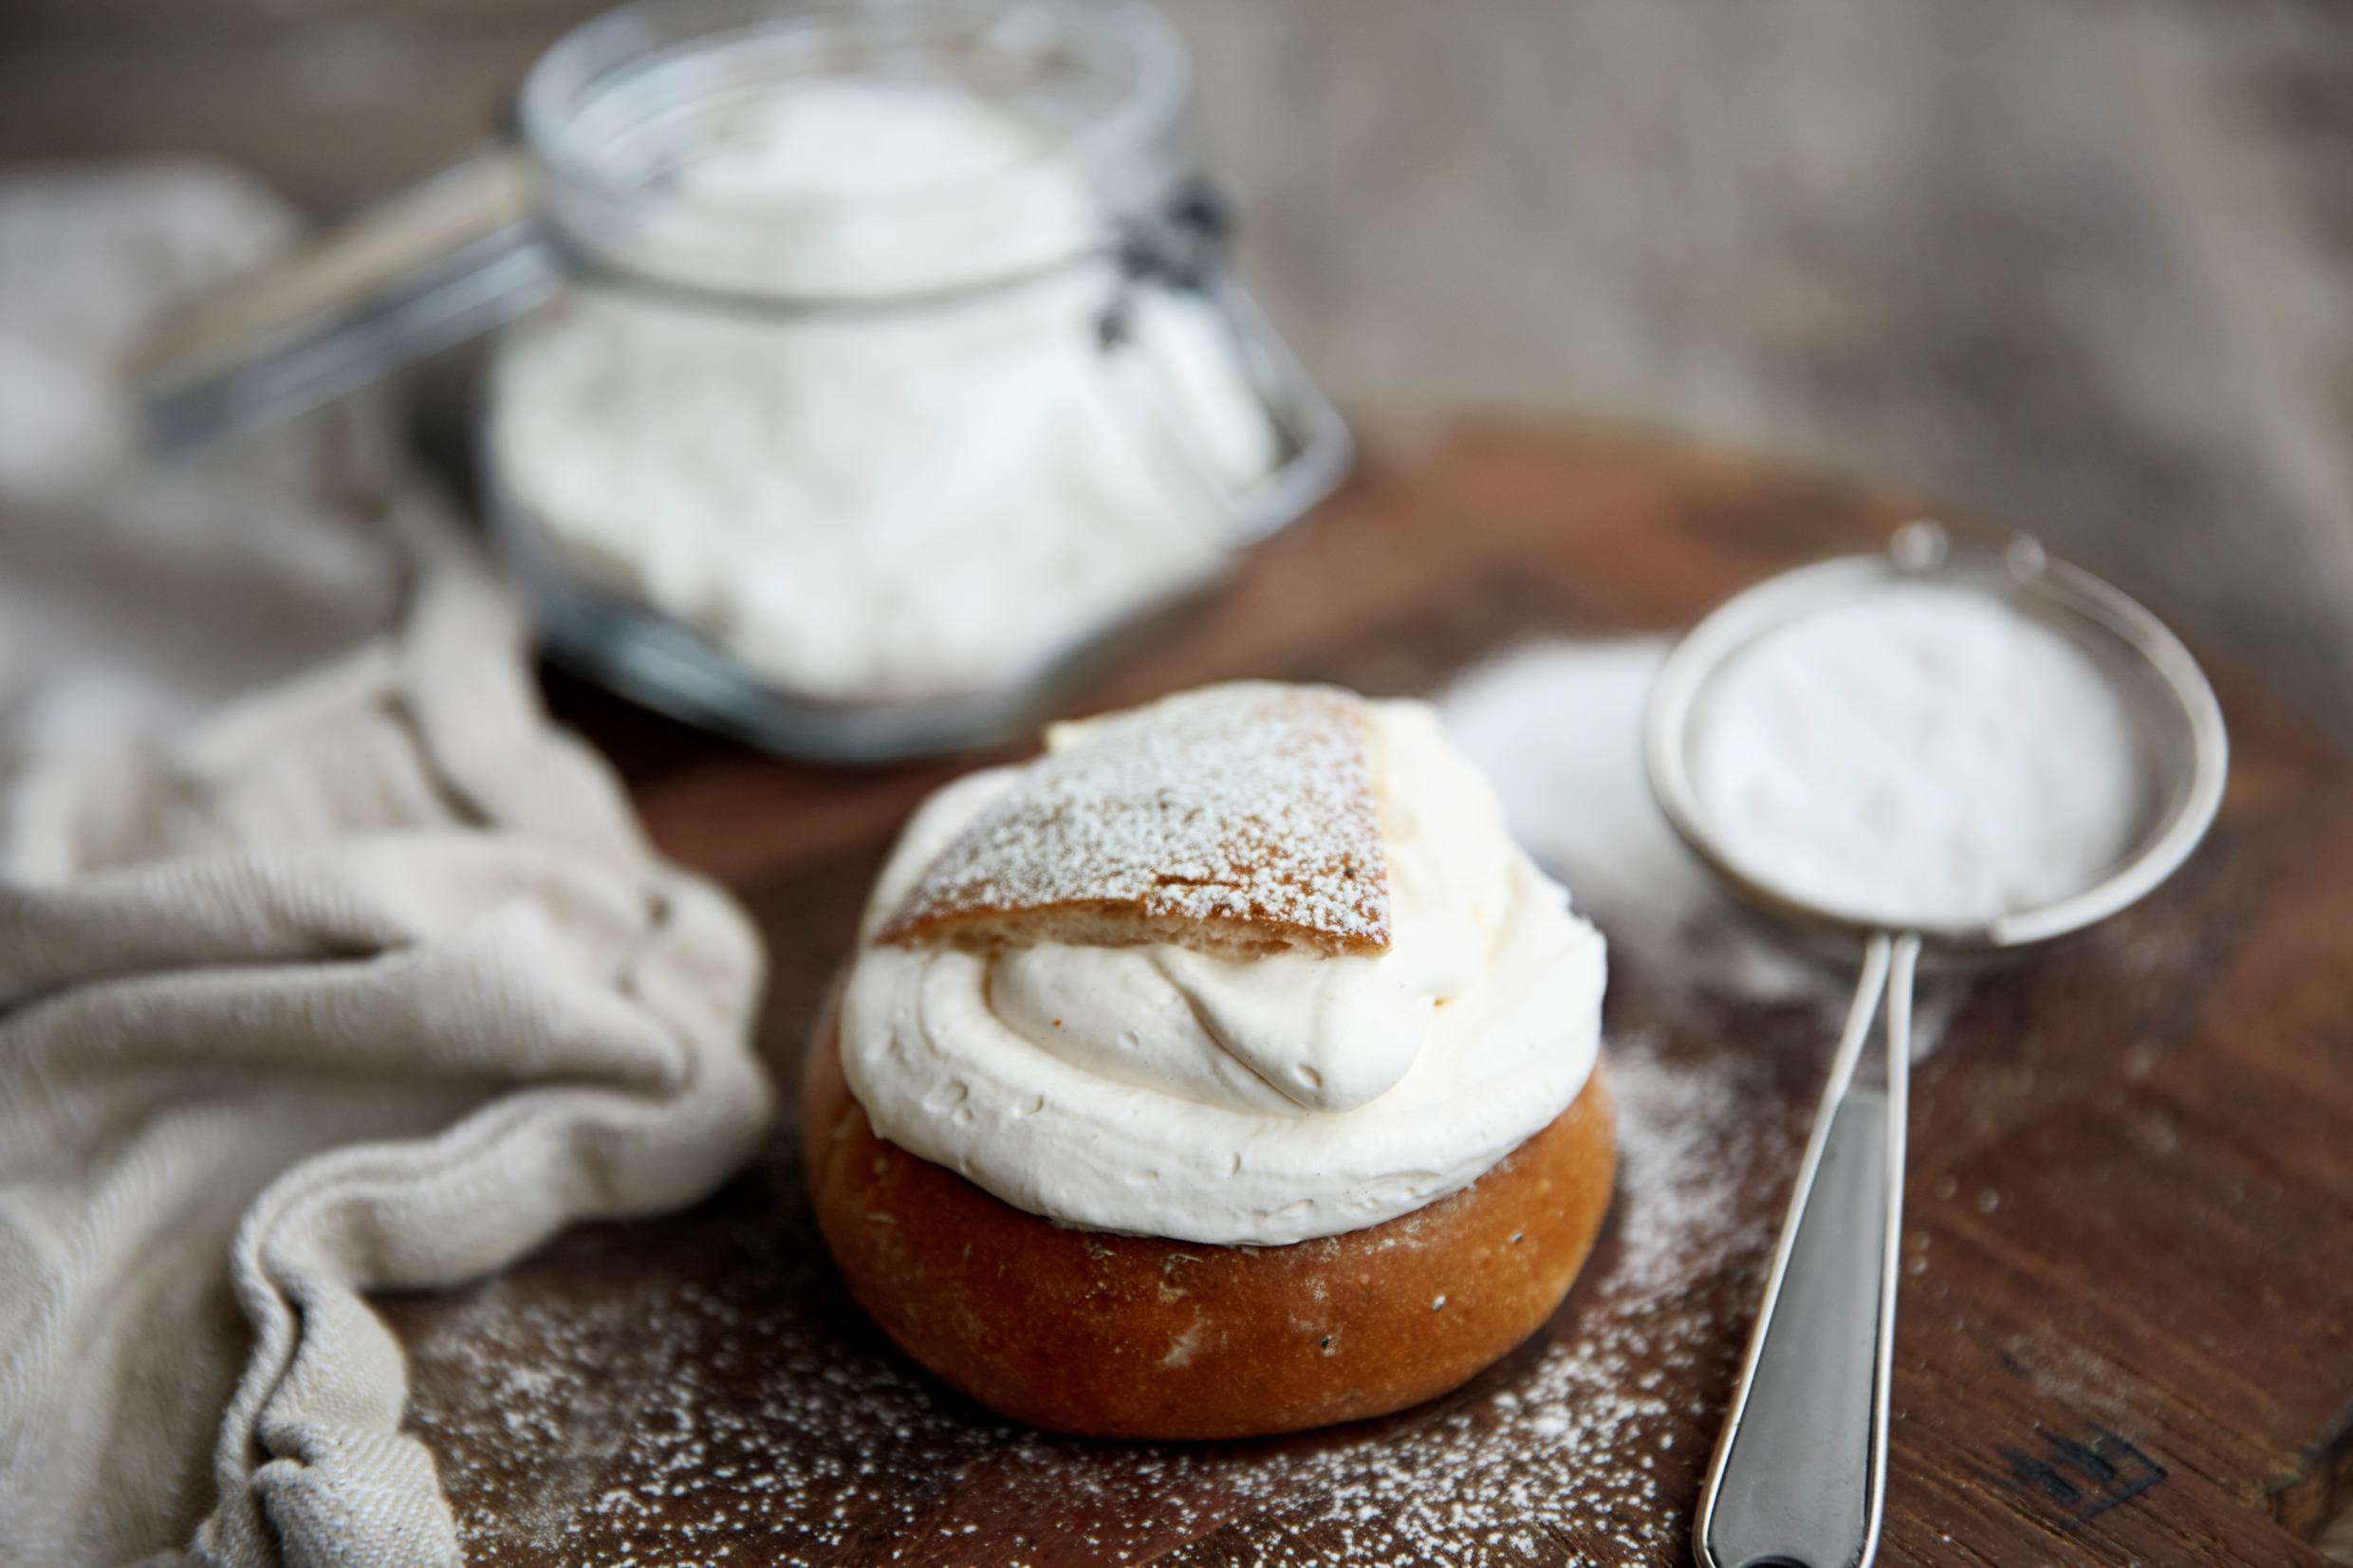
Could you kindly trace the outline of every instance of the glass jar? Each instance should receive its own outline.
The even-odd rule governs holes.
[[[191,429],[269,415],[508,317],[491,355],[481,415],[484,491],[495,541],[555,652],[645,703],[792,753],[862,761],[973,745],[1030,723],[1130,630],[1218,578],[1238,553],[1299,515],[1336,483],[1348,456],[1343,427],[1223,267],[1221,215],[1185,145],[1186,61],[1163,17],[1139,0],[664,0],[608,12],[565,36],[532,67],[518,96],[514,137],[343,235],[340,296],[277,330],[274,349],[159,378],[158,415]]]

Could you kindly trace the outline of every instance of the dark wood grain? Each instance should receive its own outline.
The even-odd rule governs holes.
[[[1628,1251],[1614,1232],[1540,1339],[1460,1393],[1381,1423],[1273,1444],[1181,1448],[1069,1443],[1010,1429],[934,1384],[892,1353],[845,1301],[816,1245],[786,1131],[752,1173],[687,1216],[578,1231],[493,1282],[389,1306],[414,1358],[416,1406],[479,1563],[881,1562],[1676,1562],[1824,1057],[1811,1015],[1695,995],[1684,976],[1617,960],[1607,1013],[1612,1047],[1730,1087],[1707,1136],[1743,1149],[1721,1254],[1632,1319],[1621,1308]],[[2084,938],[1973,980],[1942,1045],[1918,1072],[1885,1563],[2318,1565],[2307,1540],[2342,1504],[2353,1385],[2353,763],[2228,664],[2215,672],[2236,744],[2231,792],[2210,845],[2159,895]],[[1907,507],[1846,483],[1629,436],[1488,430],[1376,445],[1359,480],[1309,527],[1267,552],[1160,649],[1105,680],[1090,703],[1243,673],[1348,681],[1380,692],[1417,692],[1491,649],[1534,635],[1674,626],[1754,577],[1821,551],[1876,542]],[[824,774],[673,737],[653,745],[640,721],[607,731],[633,752],[646,818],[664,846],[739,889],[767,935],[775,968],[761,1035],[785,1081],[889,831],[941,768]],[[1599,1336],[1623,1337],[1649,1405],[1577,1472],[1538,1467],[1493,1430],[1498,1401]],[[1523,1531],[1476,1516],[1455,1538],[1399,1456],[1427,1455],[1427,1488],[1526,1486],[1592,1501]]]

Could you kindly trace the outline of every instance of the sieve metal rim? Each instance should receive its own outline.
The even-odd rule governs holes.
[[[2158,762],[2162,802],[2134,854],[2100,880],[2057,901],[1987,920],[1916,923],[1903,928],[1948,953],[2020,949],[2072,933],[2132,905],[2172,875],[2196,848],[2218,812],[2228,773],[2228,737],[2218,702],[2192,654],[2156,615],[2114,586],[2078,567],[2050,559],[2037,542],[2023,535],[2001,546],[1954,540],[1936,524],[1922,521],[1897,529],[1885,549],[1836,557],[1785,572],[1733,595],[1705,615],[1673,646],[1655,682],[1645,716],[1643,750],[1652,791],[1674,831],[1719,879],[1751,904],[1801,925],[1857,938],[1899,928],[1871,913],[1817,904],[1751,875],[1731,858],[1690,774],[1688,729],[1699,693],[1729,659],[1762,636],[1813,612],[1898,582],[1945,582],[1998,592],[2106,660],[2120,651],[2139,660],[2149,680],[2131,683],[2138,699],[2161,698],[2165,710],[2153,716],[2169,735]]]

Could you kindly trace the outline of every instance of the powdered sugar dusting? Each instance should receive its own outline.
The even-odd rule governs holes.
[[[2047,907],[2094,885],[2126,860],[2148,831],[2154,773],[2126,691],[2087,647],[2029,607],[1977,586],[1907,580],[1818,609],[1766,633],[1725,661],[1696,694],[1687,734],[1692,781],[1726,853],[1745,873],[1809,903],[1910,930],[1916,923],[1966,925]]]
[[[413,1424],[440,1455],[471,1561],[683,1567],[743,1563],[1450,1563],[1682,1561],[1692,1496],[1771,1230],[1758,1176],[1788,1159],[1792,1125],[1764,1085],[1679,1061],[1658,1042],[1616,1041],[1608,1072],[1620,1107],[1622,1183],[1611,1227],[1570,1301],[1535,1340],[1454,1397],[1376,1423],[1258,1444],[1110,1445],[1060,1440],[1002,1423],[935,1383],[880,1342],[833,1284],[786,1160],[686,1222],[685,1262],[649,1272],[628,1261],[635,1231],[615,1228],[571,1239],[544,1264],[435,1306],[411,1336],[418,1398]]]
[[[1188,692],[1127,712],[1057,729],[1049,752],[942,853],[880,934],[881,941],[944,938],[1001,942],[1047,928],[1011,915],[1110,916],[1082,937],[1094,945],[1171,941],[1209,949],[1293,946],[1360,954],[1385,950],[1389,938],[1389,895],[1361,698],[1335,689],[1246,682]]]
[[[780,1145],[765,1172],[658,1232],[617,1228],[566,1238],[544,1263],[456,1297],[408,1303],[418,1430],[441,1457],[471,1561],[712,1568],[738,1563],[1086,1564],[1686,1564],[1690,1509],[1732,1383],[1816,1080],[1814,1064],[1850,981],[1745,917],[1698,870],[1651,805],[1637,748],[1640,710],[1661,642],[1535,646],[1468,674],[1440,699],[1446,728],[1495,781],[1516,835],[1565,879],[1614,943],[1606,1073],[1619,1105],[1621,1171],[1610,1226],[1566,1305],[1532,1341],[1454,1395],[1375,1423],[1248,1445],[1110,1445],[1065,1441],[1008,1425],[933,1382],[887,1346],[839,1290],[804,1207],[793,1150]],[[1743,1048],[1726,1050],[1727,1018],[1737,1018]]]

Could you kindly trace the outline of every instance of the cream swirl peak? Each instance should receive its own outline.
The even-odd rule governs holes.
[[[1352,1230],[1409,1212],[1469,1184],[1566,1108],[1586,1082],[1598,1049],[1604,947],[1597,931],[1569,913],[1566,895],[1509,841],[1492,791],[1445,739],[1422,703],[1363,704],[1366,759],[1387,874],[1391,942],[1380,955],[1217,955],[1165,943],[1111,948],[1047,942],[987,952],[875,941],[941,854],[1022,785],[1022,769],[985,770],[940,790],[919,809],[877,885],[841,1010],[844,1078],[881,1137],[958,1172],[1017,1208],[1077,1226],[1219,1245],[1278,1245]]]

